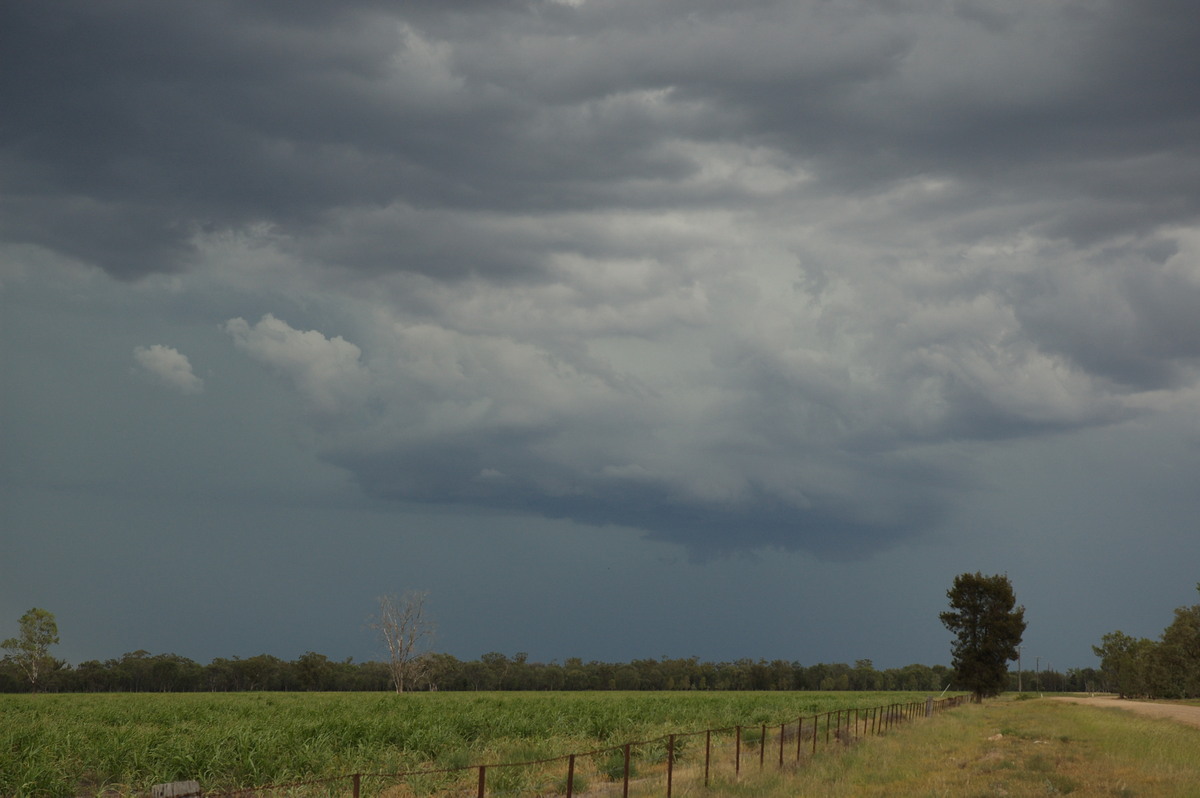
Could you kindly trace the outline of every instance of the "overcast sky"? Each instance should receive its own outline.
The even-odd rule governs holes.
[[[34,605],[57,614],[63,657],[74,663],[140,649],[192,656],[382,656],[366,625],[380,594],[426,589],[440,649],[468,659],[494,650],[543,660],[659,657],[949,664],[949,636],[936,617],[958,572],[1008,573],[1027,612],[1027,665],[1096,666],[1090,647],[1111,630],[1155,638],[1200,582],[1200,23],[1190,0],[346,0],[336,3],[291,0],[63,1],[0,4],[0,106],[0,638]]]

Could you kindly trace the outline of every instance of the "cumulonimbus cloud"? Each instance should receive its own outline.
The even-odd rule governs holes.
[[[232,4],[223,15],[142,1],[123,6],[63,0],[63,4],[4,4],[0,16],[11,42],[0,53],[0,77],[12,110],[1,166],[8,186],[0,228],[7,239],[66,252],[130,281],[158,271],[202,276],[273,315],[224,323],[237,349],[284,379],[306,403],[324,457],[348,468],[374,496],[467,503],[634,526],[698,546],[775,544],[854,552],[927,529],[970,475],[970,446],[1119,422],[1194,384],[1199,353],[1198,194],[1196,14],[1180,0],[822,2],[508,2]],[[114,52],[138,53],[115,70],[92,69]],[[316,310],[301,324],[290,308]]]

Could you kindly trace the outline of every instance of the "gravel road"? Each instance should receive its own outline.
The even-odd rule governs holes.
[[[1193,706],[1145,701],[1126,700],[1107,697],[1054,697],[1050,700],[1066,701],[1104,708],[1115,708],[1150,716],[1173,719],[1200,728],[1200,706]]]

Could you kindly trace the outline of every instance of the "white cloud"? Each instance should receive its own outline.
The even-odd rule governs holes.
[[[236,346],[277,373],[290,379],[312,408],[321,413],[337,413],[358,405],[364,399],[369,383],[369,375],[360,360],[361,349],[339,336],[328,338],[317,330],[302,331],[293,328],[286,322],[268,313],[253,327],[241,318],[230,319],[222,328],[233,337]]]
[[[144,370],[155,377],[161,384],[185,394],[193,394],[201,392],[204,386],[203,380],[194,374],[188,357],[171,347],[156,344],[148,347],[139,346],[134,349],[134,358]]]

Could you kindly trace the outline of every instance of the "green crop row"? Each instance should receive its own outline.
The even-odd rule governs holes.
[[[460,767],[553,757],[672,734],[743,725],[776,724],[839,709],[876,706],[922,699],[924,694],[902,693],[719,692],[563,693],[416,693],[412,694],[310,693],[0,695],[0,796],[79,796],[111,791],[122,794],[147,792],[152,784],[191,779],[214,791],[335,777],[355,773],[387,773],[426,767]]]

